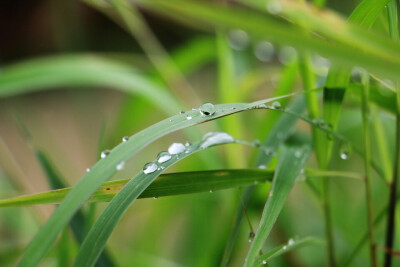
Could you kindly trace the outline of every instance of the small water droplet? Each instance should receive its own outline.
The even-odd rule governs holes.
[[[324,127],[326,126],[325,122],[323,118],[316,118],[312,120],[314,121],[313,122],[319,126],[320,127]]]
[[[123,161],[121,162],[120,163],[116,165],[116,170],[120,171],[121,169],[122,171],[125,165],[125,161]]]
[[[157,195],[156,197],[153,197],[153,199],[158,199]]]
[[[342,142],[339,149],[340,158],[343,160],[347,160],[349,157],[352,151],[351,145],[347,142]]]
[[[288,241],[288,245],[291,246],[295,244],[295,242],[293,238],[290,238]]]
[[[282,11],[282,7],[279,1],[277,0],[271,0],[267,2],[267,7],[266,7],[268,12],[272,14],[278,14]]]
[[[271,60],[273,58],[275,50],[273,45],[271,43],[264,41],[260,41],[262,42],[257,43],[254,49],[254,54],[258,60],[262,61],[263,62],[267,62]]]
[[[253,145],[258,148],[259,146],[260,148],[261,144],[260,140],[257,139],[253,141]]]
[[[283,245],[283,250],[286,250],[287,248],[286,244],[284,247]]]
[[[107,156],[111,153],[111,151],[107,149],[107,150],[102,151],[101,154],[101,158],[105,158]]]
[[[258,168],[259,169],[266,169],[266,165],[262,164],[263,165],[259,165]]]
[[[190,142],[186,142],[185,145],[187,147],[191,145],[191,143]]]
[[[178,113],[180,114],[184,114],[186,112],[182,110]]]
[[[167,152],[163,151],[159,153],[157,157],[157,161],[158,163],[162,163],[166,162],[171,159],[171,155]]]
[[[187,115],[186,118],[187,120],[191,120],[192,118],[192,116],[191,115]]]
[[[214,191],[213,190],[209,190],[209,193],[213,193]]]
[[[248,46],[249,42],[249,38],[248,34],[244,31],[239,29],[237,29],[229,31],[228,36],[229,45],[234,49],[237,50],[243,50]]]
[[[205,134],[202,140],[202,142],[200,146],[200,148],[204,148],[203,149],[214,145],[228,143],[234,142],[234,138],[230,135],[224,132],[210,132],[206,134]]]
[[[277,110],[280,109],[281,109],[281,105],[280,102],[276,101],[275,100],[272,104],[272,108]]]
[[[169,122],[172,122],[174,120],[170,119],[169,118]]]
[[[297,51],[292,47],[288,46],[284,46],[279,52],[278,57],[279,60],[282,64],[287,65],[291,63],[297,56]]]
[[[143,168],[143,172],[146,174],[152,173],[156,171],[158,167],[157,166],[154,162],[150,162],[146,164],[145,164]]]
[[[302,156],[302,152],[299,150],[297,150],[297,152],[296,150],[294,154],[296,158],[300,158]]]
[[[249,234],[249,238],[254,238],[255,237],[255,233],[254,232],[250,232]]]
[[[91,168],[86,168],[86,172],[90,172],[91,170]]]
[[[264,150],[265,155],[270,156],[272,156],[274,152],[272,148],[266,147]]]
[[[203,115],[210,116],[214,114],[216,110],[214,105],[211,103],[203,103],[205,104],[201,105],[199,109],[201,114]]]
[[[264,260],[263,259],[262,264],[266,265],[268,263],[266,262],[268,261]]]
[[[181,143],[173,143],[169,146],[168,151],[171,155],[182,153],[185,149],[185,146]]]
[[[123,142],[125,142],[129,140],[129,137],[128,136],[124,136],[122,139]]]

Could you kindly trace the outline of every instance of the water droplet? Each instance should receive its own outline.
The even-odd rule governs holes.
[[[352,151],[352,149],[351,145],[347,142],[342,142],[339,149],[340,158],[343,160],[347,160],[350,156]]]
[[[205,104],[201,105],[199,109],[201,114],[203,115],[210,116],[214,114],[216,110],[214,105],[211,103],[203,103]]]
[[[267,7],[266,7],[268,12],[272,14],[277,14],[281,12],[282,11],[282,7],[279,1],[277,0],[271,0],[267,2]]]
[[[259,164],[258,169],[266,169],[266,165],[262,164],[264,165],[260,165]]]
[[[282,64],[287,65],[291,63],[297,56],[297,51],[292,47],[288,46],[284,46],[279,52],[278,57],[279,60]]]
[[[120,171],[121,169],[122,171],[125,165],[125,161],[123,161],[121,162],[120,163],[116,165],[116,170]]]
[[[169,146],[168,151],[171,155],[182,153],[185,149],[185,146],[181,143],[173,143]]]
[[[129,140],[129,137],[128,136],[124,136],[122,139],[123,142],[125,142]]]
[[[91,168],[86,168],[86,172],[90,172],[91,170]]]
[[[266,262],[268,261],[264,260],[263,259],[262,264],[266,265],[268,263]]]
[[[187,115],[186,118],[187,120],[191,120],[192,118],[192,116],[191,115]]]
[[[187,147],[191,145],[191,143],[190,142],[186,142],[185,145]]]
[[[264,151],[265,155],[270,156],[272,156],[274,153],[273,149],[268,147],[264,149]]]
[[[287,246],[285,244],[283,247],[283,250],[286,250],[287,248]]]
[[[288,245],[291,246],[295,244],[295,242],[293,238],[290,238],[288,241]]]
[[[157,170],[157,166],[154,162],[150,162],[150,163],[145,164],[143,168],[143,172],[146,174],[152,173],[156,171]]]
[[[249,234],[249,238],[254,238],[255,237],[255,233],[254,232],[250,232]]]
[[[153,199],[158,199],[157,195],[156,197],[153,197]]]
[[[316,74],[320,76],[326,76],[328,72],[329,68],[331,64],[329,60],[329,59],[322,57],[318,55],[314,55],[312,59],[313,65],[314,66],[313,71]]]
[[[107,150],[102,151],[101,154],[101,158],[105,158],[107,156],[111,153],[111,151],[107,149]]]
[[[209,190],[209,193],[213,193],[214,191],[213,190]]]
[[[261,144],[260,140],[257,139],[253,141],[253,145],[258,148],[259,146],[260,148]]]
[[[296,158],[300,158],[302,156],[302,152],[299,150],[297,150],[297,152],[296,150],[294,154]]]
[[[274,50],[274,46],[270,43],[265,41],[260,41],[262,42],[257,43],[254,49],[254,54],[256,57],[258,59],[263,62],[267,62],[271,60],[273,58],[275,49]]]
[[[234,141],[234,138],[230,135],[224,132],[210,132],[206,134],[205,134],[202,140],[202,142],[200,146],[200,148],[204,148],[203,149],[211,146],[219,144],[230,143]]]
[[[178,113],[180,114],[184,114],[186,112],[182,110]]]
[[[229,31],[228,36],[229,45],[234,49],[237,50],[243,50],[248,46],[249,42],[249,38],[248,34],[244,31],[239,29],[237,29]]]
[[[326,125],[326,124],[323,118],[316,118],[312,120],[314,121],[313,122],[319,126],[320,127],[325,127]]]
[[[275,100],[272,104],[272,108],[277,110],[280,109],[281,109],[281,105],[280,102],[276,101]]]
[[[302,168],[299,173],[302,174],[306,173],[305,172],[305,169],[303,168]]]
[[[159,163],[163,163],[171,159],[171,155],[167,152],[163,151],[159,153],[157,157],[158,164]]]
[[[174,120],[170,119],[169,118],[169,122],[172,122]]]

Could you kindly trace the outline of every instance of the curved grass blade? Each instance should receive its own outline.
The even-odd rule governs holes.
[[[257,256],[269,234],[294,184],[296,178],[298,174],[303,167],[311,153],[311,149],[309,145],[304,145],[300,147],[286,147],[283,152],[278,163],[267,201],[254,239],[248,253],[244,266],[248,267],[252,266]]]
[[[153,162],[149,165],[145,165],[145,169],[140,172],[127,183],[111,201],[102,213],[90,231],[87,237],[83,243],[77,255],[73,266],[92,266],[104,248],[112,232],[128,208],[149,185],[163,172],[172,165],[181,160],[195,153],[211,146],[236,142],[230,135],[222,132],[216,132],[205,135],[202,141],[194,143],[186,147],[177,154],[173,154],[169,160],[163,163]],[[151,166],[151,172],[146,172],[146,166]],[[215,190],[212,188],[208,188],[209,191]]]
[[[253,266],[258,267],[256,266],[261,266],[267,264],[272,260],[277,257],[282,255],[295,249],[296,249],[311,245],[323,245],[326,243],[322,239],[314,237],[305,237],[307,238],[297,239],[299,240],[293,239],[289,239],[288,243],[277,247],[270,250],[265,253],[256,259],[256,260]]]
[[[151,142],[169,133],[195,125],[239,112],[256,108],[266,102],[272,101],[283,98],[288,96],[282,96],[280,97],[257,101],[252,103],[223,104],[215,105],[215,113],[209,116],[203,115],[197,110],[193,110],[168,118],[145,129],[130,137],[128,141],[122,143],[115,147],[108,156],[102,159],[76,184],[46,223],[39,231],[29,245],[20,261],[19,266],[29,266],[36,265],[47,252],[55,241],[59,233],[66,225],[76,211],[97,189],[116,172],[116,166],[122,162],[127,160]]]
[[[163,111],[170,115],[175,114],[176,110],[180,105],[168,91],[160,85],[153,82],[137,70],[127,64],[99,56],[84,54],[82,55],[67,55],[36,59],[26,61],[9,66],[3,68],[0,78],[0,97],[8,97],[31,92],[35,92],[50,89],[58,89],[64,87],[89,87],[110,88],[119,90],[128,93],[133,93],[141,95]]]
[[[188,172],[162,174],[148,187],[140,194],[138,198],[145,198],[171,196],[204,192],[221,190],[252,185],[258,183],[264,183],[272,180],[273,174],[273,170],[244,169],[232,170],[227,170],[224,169],[220,170]],[[63,188],[61,189],[8,199],[0,200],[0,208],[11,207],[18,207],[42,204],[59,204],[72,188]],[[88,200],[88,202],[108,202],[120,191],[122,187],[128,183],[130,179],[105,182]]]

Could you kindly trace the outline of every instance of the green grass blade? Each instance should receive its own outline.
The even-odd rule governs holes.
[[[170,115],[175,114],[176,110],[180,105],[168,91],[160,85],[153,82],[144,75],[134,68],[124,63],[93,55],[65,55],[29,60],[9,66],[3,68],[0,78],[0,98],[51,89],[58,89],[68,87],[75,88],[80,88],[84,87],[91,88],[109,88],[140,95],[147,99],[156,107]]]
[[[294,239],[290,239],[288,243],[277,247],[268,251],[256,259],[256,260],[253,266],[262,266],[268,263],[275,258],[293,250],[312,245],[323,245],[326,243],[322,239],[314,237],[307,237],[300,239],[296,240]]]
[[[193,110],[189,111],[184,114],[179,114],[164,120],[145,129],[130,137],[128,141],[122,143],[115,147],[109,155],[98,162],[94,166],[76,185],[65,198],[43,227],[39,231],[29,245],[20,261],[19,266],[29,266],[37,264],[52,246],[61,230],[64,228],[73,215],[86,200],[107,180],[116,172],[116,166],[122,162],[127,160],[151,142],[169,133],[201,123],[246,110],[253,109],[266,102],[276,100],[288,96],[281,97],[258,101],[251,103],[221,104],[215,106],[215,114],[208,116],[203,115],[197,110]],[[191,117],[190,121],[187,116]]]
[[[211,189],[215,191],[220,190],[252,185],[256,183],[264,183],[272,180],[273,175],[273,171],[267,170],[250,169],[224,170],[202,171],[163,174],[158,178],[148,187],[142,192],[138,198],[145,198],[171,196],[203,192],[207,192]],[[0,208],[11,207],[18,207],[42,204],[59,204],[72,188],[63,188],[61,189],[8,199],[0,200]],[[88,200],[88,202],[108,202],[120,191],[122,187],[128,183],[130,179],[105,182]]]
[[[248,253],[244,266],[253,266],[257,256],[269,234],[293,186],[295,180],[298,174],[303,167],[311,153],[311,148],[307,145],[299,147],[288,147],[283,151],[278,164],[271,187],[267,202],[266,202],[260,222],[254,239]]]
[[[210,139],[204,138],[202,141],[194,143],[186,147],[185,150],[178,154],[171,155],[171,159],[163,163],[158,164],[157,169],[150,173],[140,172],[127,183],[111,201],[95,223],[81,247],[74,262],[74,266],[92,266],[103,249],[112,232],[128,208],[151,183],[164,171],[172,165],[181,160],[203,149],[208,148],[210,143],[212,146],[234,142],[233,137],[221,139],[210,137]],[[212,188],[206,188],[210,191],[215,190]]]

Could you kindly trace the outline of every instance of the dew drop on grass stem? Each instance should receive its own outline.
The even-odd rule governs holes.
[[[102,157],[100,158],[104,158],[108,156],[111,152],[111,151],[107,149],[107,150],[102,151],[100,156]]]
[[[173,143],[169,146],[168,151],[171,155],[182,153],[185,149],[185,146],[181,143]]]
[[[122,139],[123,142],[127,142],[129,139],[129,137],[128,136],[124,136]]]
[[[258,60],[259,60],[262,62],[266,62],[271,61],[274,56],[274,51],[275,51],[274,47],[271,43],[264,41],[260,41],[262,42],[257,43],[255,47],[254,48],[254,54]]]
[[[201,105],[199,109],[201,114],[203,115],[210,116],[214,114],[216,110],[215,106],[211,103],[203,103],[205,104]]]
[[[157,159],[158,163],[162,163],[166,162],[171,159],[171,155],[167,152],[163,151],[159,153],[157,157]]]
[[[157,166],[154,162],[150,162],[150,163],[145,164],[143,168],[143,172],[146,174],[152,173],[156,171],[158,167]]]

